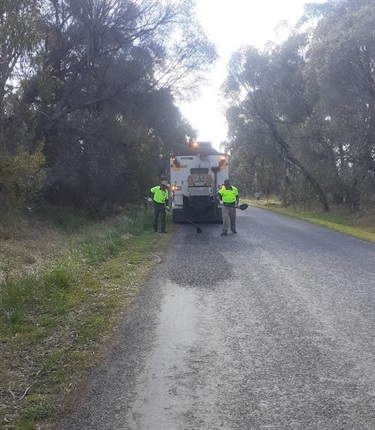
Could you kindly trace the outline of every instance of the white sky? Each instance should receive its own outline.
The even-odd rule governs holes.
[[[226,67],[231,54],[244,45],[251,45],[261,49],[268,40],[277,41],[277,28],[281,21],[286,20],[292,27],[302,15],[305,3],[321,3],[326,0],[201,0],[196,0],[197,8],[197,15],[210,40],[216,45],[220,57],[211,76],[210,85],[202,89],[200,97],[191,103],[179,105],[182,113],[199,133],[198,140],[203,141],[211,141],[215,147],[219,149],[220,142],[226,139],[227,129],[225,117],[221,111],[223,108],[219,93],[219,88],[226,76]]]

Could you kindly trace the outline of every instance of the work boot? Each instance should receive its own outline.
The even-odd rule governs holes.
[[[166,230],[162,230],[162,233],[167,233],[167,231]]]
[[[223,232],[222,231],[221,236],[223,236],[227,235],[227,232]]]

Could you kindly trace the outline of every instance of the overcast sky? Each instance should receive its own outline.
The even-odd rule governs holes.
[[[305,3],[321,3],[326,0],[307,1],[303,0],[196,0],[198,18],[201,22],[210,40],[216,44],[220,58],[210,78],[210,85],[202,89],[200,97],[190,104],[184,104],[180,106],[182,113],[199,132],[198,140],[205,141],[210,141],[218,148],[221,141],[226,140],[226,124],[224,115],[221,113],[222,107],[219,94],[219,88],[226,76],[226,66],[232,52],[244,45],[252,45],[261,49],[268,40],[276,41],[280,32],[277,28],[281,21],[287,20],[290,25],[294,25],[302,15]]]

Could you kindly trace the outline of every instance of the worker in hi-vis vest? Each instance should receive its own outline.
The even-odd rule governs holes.
[[[162,181],[160,186],[155,186],[149,190],[152,197],[154,204],[154,231],[157,232],[158,228],[158,220],[160,215],[161,223],[161,232],[167,233],[166,228],[166,209],[170,211],[169,204],[169,190],[170,186],[167,181]]]
[[[237,233],[236,228],[236,208],[239,204],[239,196],[237,188],[231,185],[228,179],[224,181],[224,186],[220,189],[218,193],[217,198],[223,202],[222,215],[223,219],[223,223],[222,236],[227,235],[230,226],[232,233]]]

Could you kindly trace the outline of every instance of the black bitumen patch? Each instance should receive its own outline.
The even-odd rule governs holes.
[[[210,236],[204,233],[199,235],[192,233],[187,233],[184,238],[184,251],[179,257],[175,264],[171,265],[169,276],[171,281],[185,287],[195,287],[211,289],[215,287],[218,283],[228,280],[233,274],[233,269],[223,256],[219,249],[211,243]]]

